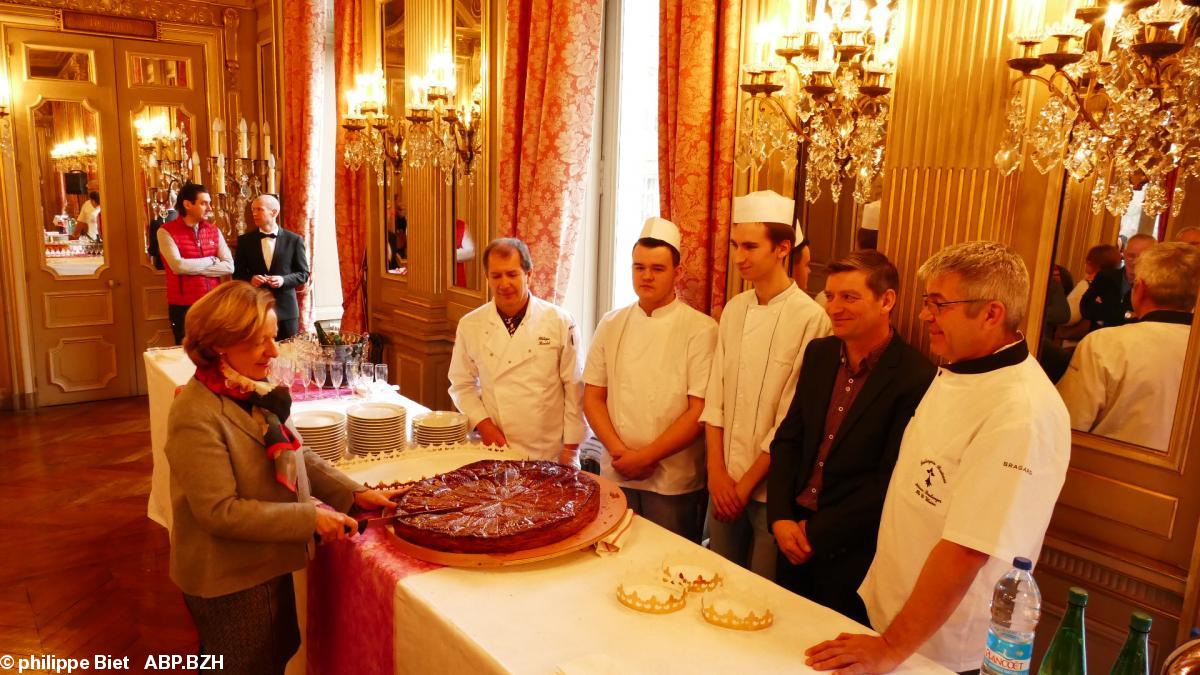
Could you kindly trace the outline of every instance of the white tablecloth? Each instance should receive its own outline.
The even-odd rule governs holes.
[[[804,649],[844,632],[871,632],[866,628],[835,612],[793,594],[644,519],[638,517],[620,554],[603,558],[589,551],[530,565],[488,569],[445,568],[406,577],[396,587],[394,648],[396,673],[524,673],[552,675],[558,668],[600,662],[629,675],[637,673],[815,673],[804,664]],[[709,624],[700,615],[699,597],[691,594],[685,608],[667,616],[641,613],[619,604],[614,592],[620,579],[631,572],[651,571],[681,552],[691,559],[708,559],[726,575],[727,587],[766,601],[776,616],[774,626],[755,632],[734,631]],[[949,674],[946,669],[920,656],[913,656],[895,672]],[[575,672],[600,672],[593,668]]]
[[[177,387],[184,385],[193,375],[195,367],[181,347],[166,349],[149,350],[144,353],[147,373],[153,467],[151,490],[148,507],[148,517],[170,530],[171,524],[170,483],[169,467],[164,452],[169,412]],[[365,399],[349,397],[345,398],[295,402],[293,406],[293,412],[309,410],[336,410],[343,411]],[[385,400],[401,404],[407,409],[407,431],[410,437],[413,417],[430,410],[424,406],[393,392],[377,396],[375,400]]]

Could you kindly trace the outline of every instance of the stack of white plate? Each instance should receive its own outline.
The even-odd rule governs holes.
[[[447,411],[433,411],[414,418],[413,423],[413,443],[421,446],[463,443],[466,439],[468,421],[465,415],[457,412]]]
[[[336,461],[341,459],[346,445],[346,417],[342,412],[319,410],[313,410],[294,413],[291,420],[302,438],[302,442],[327,461]]]
[[[349,443],[351,453],[363,455],[402,450],[406,443],[406,409],[399,404],[384,402],[369,402],[356,405],[347,410]]]

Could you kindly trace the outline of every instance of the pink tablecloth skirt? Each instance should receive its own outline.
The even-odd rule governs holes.
[[[307,672],[311,675],[390,675],[395,672],[393,642],[395,588],[398,582],[408,576],[436,569],[440,566],[415,559],[401,553],[387,543],[388,534],[374,526],[355,539],[320,546],[308,569],[307,652]]]

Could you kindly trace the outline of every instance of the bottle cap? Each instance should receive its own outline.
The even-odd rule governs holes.
[[[1078,587],[1071,587],[1069,590],[1069,596],[1068,600],[1070,604],[1082,607],[1086,607],[1088,600],[1088,594],[1086,590]]]
[[[1017,557],[1013,559],[1013,566],[1018,569],[1025,571],[1031,571],[1033,566],[1032,563],[1029,559],[1022,557]]]
[[[1150,631],[1152,624],[1152,618],[1149,614],[1138,611],[1132,613],[1130,621],[1130,628],[1135,631],[1146,633]]]

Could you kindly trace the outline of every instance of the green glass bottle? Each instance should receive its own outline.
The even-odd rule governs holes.
[[[1130,621],[1130,629],[1126,640],[1111,670],[1111,675],[1149,675],[1148,634],[1152,625],[1152,617],[1142,612],[1133,612]]]
[[[1039,675],[1087,675],[1085,634],[1085,610],[1089,596],[1086,591],[1076,586],[1069,589],[1068,606],[1061,623],[1055,634],[1038,671]]]

